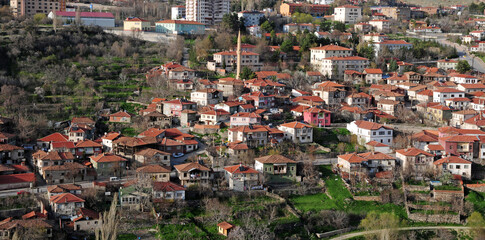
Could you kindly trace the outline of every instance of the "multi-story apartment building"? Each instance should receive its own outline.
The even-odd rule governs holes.
[[[371,20],[370,19],[369,24],[373,26],[374,29],[378,32],[389,32],[390,28],[390,22],[389,20],[377,19],[375,20]]]
[[[352,56],[353,49],[352,51],[352,49],[339,46],[335,45],[325,45],[327,46],[315,47],[310,49],[311,51],[311,62],[312,64],[316,64],[322,61],[326,58],[333,57],[343,57]]]
[[[361,72],[369,66],[369,60],[366,58],[358,56],[348,56],[346,57],[330,57],[323,59],[323,61],[312,63],[316,70],[320,71],[322,74],[328,76],[331,80],[336,78],[343,79],[344,77],[344,72],[347,70],[353,70]]]
[[[381,13],[385,15],[389,18],[391,18],[395,20],[409,20],[411,16],[411,12],[410,8],[398,7],[382,7],[381,9]]]
[[[330,6],[328,5],[318,4],[314,4],[292,3],[282,3],[280,6],[280,11],[281,15],[286,16],[291,16],[293,13],[298,12],[304,12],[312,15],[313,16],[323,16],[329,12]]]
[[[248,27],[249,26],[261,25],[260,24],[260,19],[264,17],[264,13],[260,11],[242,11],[238,13],[238,16],[241,20],[242,17],[244,20],[244,26]]]
[[[171,18],[172,20],[176,20],[185,19],[186,15],[186,10],[185,6],[181,5],[177,6],[175,6],[171,8]]]
[[[224,69],[228,71],[232,71],[236,69],[237,61],[237,51],[225,51],[223,52],[214,53],[213,57],[214,61],[208,61],[207,66],[208,69],[214,71],[218,68]],[[255,71],[260,71],[262,67],[262,63],[261,63],[259,58],[259,54],[253,52],[241,51],[241,68],[247,67]]]
[[[224,15],[230,12],[230,0],[186,0],[186,20],[199,22],[205,25],[215,25],[221,22]]]
[[[66,5],[65,0],[54,1],[42,0],[10,0],[10,7],[14,16],[18,17],[25,16],[32,16],[38,13],[43,13],[47,15],[52,11],[66,11]]]
[[[334,10],[334,20],[340,22],[347,24],[354,24],[358,22],[362,17],[362,8],[357,6],[349,5],[342,5],[344,6],[336,7]]]

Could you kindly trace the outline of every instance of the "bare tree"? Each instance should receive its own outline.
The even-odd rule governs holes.
[[[118,193],[114,193],[113,199],[109,212],[104,212],[104,214],[100,214],[100,227],[95,230],[95,232],[96,240],[117,240],[119,221],[119,215],[117,211],[118,197]]]

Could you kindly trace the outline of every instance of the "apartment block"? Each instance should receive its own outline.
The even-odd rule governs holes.
[[[205,25],[215,25],[221,22],[224,15],[230,12],[230,0],[186,0],[186,20],[199,22]]]

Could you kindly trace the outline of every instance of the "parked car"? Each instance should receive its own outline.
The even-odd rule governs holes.
[[[174,153],[172,154],[173,156],[174,157],[176,158],[181,157],[185,155],[182,153]]]

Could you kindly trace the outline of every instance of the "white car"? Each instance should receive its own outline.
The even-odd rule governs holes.
[[[173,156],[174,157],[176,158],[181,157],[185,155],[182,153],[174,153],[172,154]]]

